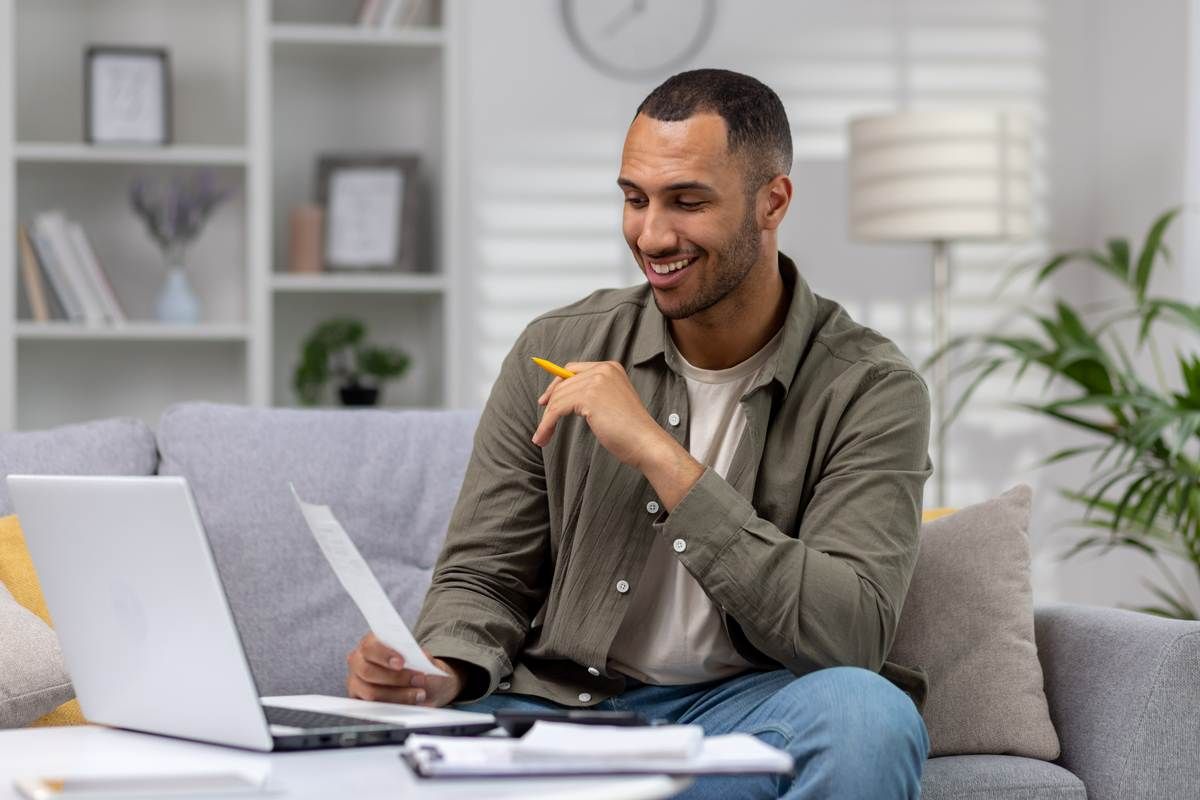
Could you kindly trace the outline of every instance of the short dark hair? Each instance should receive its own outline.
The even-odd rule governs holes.
[[[774,91],[754,77],[728,70],[708,68],[692,70],[674,75],[653,90],[638,107],[637,113],[661,121],[681,121],[699,113],[716,113],[726,122],[729,152],[743,155],[747,164],[748,188],[755,189],[777,174],[789,174],[792,161],[792,143],[790,126],[783,103]]]

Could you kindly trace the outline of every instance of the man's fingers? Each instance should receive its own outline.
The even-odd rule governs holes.
[[[548,401],[554,390],[562,381],[564,379],[557,377],[555,377],[542,394],[537,401],[539,405],[545,405]]]
[[[552,417],[551,412],[547,411],[535,432],[532,438],[533,443],[541,447],[548,443],[554,432],[556,423],[556,415]]]
[[[366,660],[382,667],[398,670],[404,667],[404,659],[400,654],[385,645],[371,634],[361,642],[359,648]]]
[[[563,368],[575,373],[585,372],[605,362],[570,362],[563,365]]]
[[[565,416],[578,413],[581,405],[581,398],[586,397],[589,383],[578,378],[572,378],[557,389],[548,401],[540,423],[534,434],[532,441],[540,447],[544,447],[550,440],[555,432],[558,421]]]
[[[415,681],[420,674],[408,669],[403,669],[398,671],[382,667],[364,660],[360,663],[356,664],[354,670],[355,675],[366,682],[383,686],[406,687],[412,686],[419,687],[424,683]]]
[[[400,688],[375,684],[363,681],[353,676],[348,682],[348,694],[353,698],[379,702],[385,702],[415,705],[425,702],[427,695],[426,690],[417,688]]]

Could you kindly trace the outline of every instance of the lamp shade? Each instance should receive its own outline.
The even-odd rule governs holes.
[[[861,240],[888,241],[924,241],[982,239],[1016,239],[1028,237],[1032,230],[1032,184],[1031,125],[1023,114],[999,111],[923,111],[859,117],[850,122],[849,192],[851,236]]]

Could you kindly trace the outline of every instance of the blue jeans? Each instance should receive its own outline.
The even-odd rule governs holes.
[[[792,776],[703,777],[679,797],[730,800],[745,798],[786,798],[790,800],[825,798],[919,798],[922,771],[930,745],[923,719],[908,695],[875,672],[855,667],[832,667],[797,677],[785,670],[744,673],[733,678],[695,685],[657,686],[631,681],[625,693],[596,705],[598,710],[630,710],[678,724],[698,723],[709,736],[743,731],[791,754],[796,768]],[[479,701],[458,706],[464,710],[488,713],[501,709],[528,711],[563,708],[554,702],[527,695],[494,694]]]

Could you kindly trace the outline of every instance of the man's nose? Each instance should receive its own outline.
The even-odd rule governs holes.
[[[637,244],[642,253],[653,254],[666,254],[676,249],[677,239],[667,215],[648,206],[643,214],[642,227],[637,240]]]

